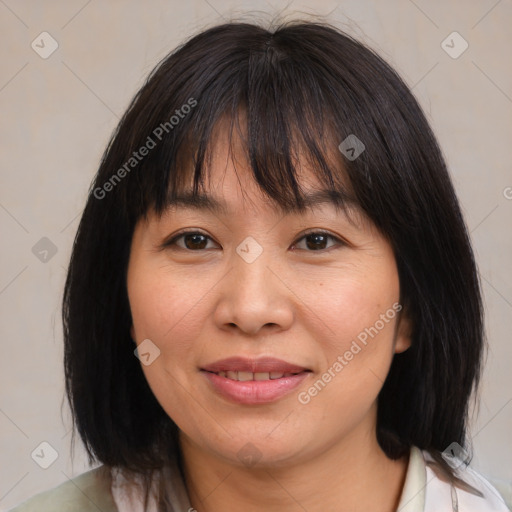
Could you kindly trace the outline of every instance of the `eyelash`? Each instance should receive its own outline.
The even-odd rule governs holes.
[[[201,231],[193,230],[178,232],[172,239],[162,244],[162,249],[173,249],[173,246],[176,246],[176,241],[188,235],[201,235],[212,241],[212,238]],[[293,246],[308,236],[313,234],[326,236],[337,242],[338,245],[343,246],[347,246],[346,242],[326,231],[320,230],[312,230],[305,233],[294,242]],[[323,253],[337,247],[336,246],[332,246],[325,249],[313,250],[309,251],[306,249],[300,249],[309,252],[318,252]],[[207,249],[192,250],[178,246],[176,247],[179,249],[188,252],[201,252],[207,250]]]

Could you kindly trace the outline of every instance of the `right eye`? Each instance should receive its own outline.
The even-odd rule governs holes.
[[[175,248],[181,249],[186,251],[197,252],[206,249],[207,241],[209,240],[214,241],[207,235],[198,231],[192,231],[184,231],[176,235],[170,240],[163,244],[164,248],[173,250]],[[183,240],[183,245],[176,243],[180,240]]]

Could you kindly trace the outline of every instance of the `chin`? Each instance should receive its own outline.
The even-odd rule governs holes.
[[[281,436],[275,436],[271,439],[267,432],[256,435],[249,435],[245,434],[235,435],[209,447],[209,451],[216,453],[219,458],[223,459],[230,465],[236,465],[250,469],[269,469],[279,467],[285,467],[298,461],[304,449],[293,436],[285,433]]]

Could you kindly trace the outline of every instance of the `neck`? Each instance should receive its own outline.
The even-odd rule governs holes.
[[[254,512],[264,510],[271,512],[289,512],[303,510],[314,512],[333,510],[340,512],[365,512],[369,510],[381,512],[395,512],[401,495],[408,463],[407,458],[395,461],[388,458],[379,446],[374,432],[365,432],[349,436],[312,457],[281,467],[272,465],[249,468],[239,464],[227,462],[202,449],[180,434],[180,445],[183,455],[186,484],[192,506],[197,512],[234,511]]]

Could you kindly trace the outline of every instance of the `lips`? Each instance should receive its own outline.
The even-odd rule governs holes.
[[[240,404],[252,405],[263,404],[276,401],[288,394],[300,385],[311,371],[304,367],[274,358],[249,359],[240,357],[235,357],[217,361],[201,368],[202,372],[214,391],[233,402]]]

